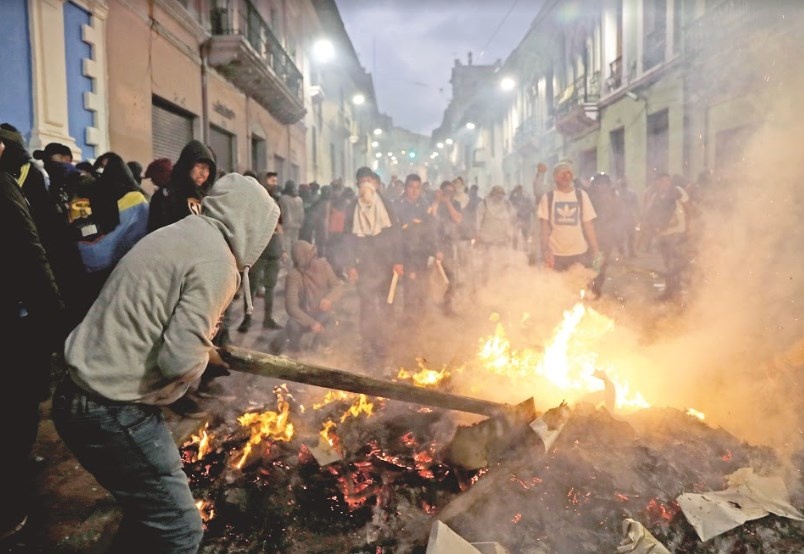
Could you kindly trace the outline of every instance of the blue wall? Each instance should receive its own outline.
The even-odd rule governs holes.
[[[8,122],[17,127],[28,138],[33,125],[33,108],[31,70],[31,58],[27,6],[27,0],[3,0],[0,9],[0,73],[3,77],[0,86],[0,122]]]
[[[83,59],[92,59],[92,46],[82,41],[82,25],[90,25],[90,13],[67,1],[64,6],[65,45],[69,132],[81,149],[83,158],[90,159],[96,156],[94,146],[86,145],[86,127],[94,127],[94,113],[84,108],[84,92],[92,92],[92,79],[83,75]]]

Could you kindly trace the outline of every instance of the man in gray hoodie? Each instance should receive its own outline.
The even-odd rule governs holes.
[[[211,341],[222,314],[240,285],[240,272],[245,275],[267,245],[278,220],[279,210],[264,188],[253,179],[231,173],[218,181],[201,203],[201,215],[192,215],[146,236],[119,262],[83,322],[68,337],[64,354],[70,371],[54,393],[53,416],[58,432],[77,458],[120,503],[124,515],[114,546],[122,551],[196,553],[204,533],[178,452],[159,407],[169,404],[185,393],[190,383],[201,375],[208,363],[223,364]],[[247,281],[242,290],[249,296]]]

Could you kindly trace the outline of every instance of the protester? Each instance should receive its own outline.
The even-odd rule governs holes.
[[[343,284],[337,277],[326,259],[318,256],[315,246],[306,241],[300,240],[295,243],[291,256],[294,266],[288,273],[285,288],[285,303],[288,320],[284,334],[278,338],[278,347],[274,349],[281,351],[285,346],[294,353],[299,350],[303,336],[311,331],[315,336],[311,349],[322,345],[323,337],[331,322],[333,309],[343,292]]]
[[[515,226],[513,236],[513,247],[515,251],[521,247],[527,254],[529,251],[529,246],[532,234],[531,228],[535,207],[532,199],[525,194],[524,189],[521,185],[517,185],[511,192],[509,196],[509,201],[513,209]]]
[[[512,246],[515,232],[515,213],[510,203],[505,197],[505,191],[502,186],[496,185],[491,190],[486,198],[478,205],[477,214],[477,247],[480,253],[480,281],[483,286],[487,285],[492,276],[496,279],[504,272],[509,264],[509,251]]]
[[[171,177],[168,186],[162,188],[152,197],[148,224],[148,230],[152,231],[176,222],[193,213],[199,213],[201,200],[206,196],[214,183],[217,172],[217,167],[211,151],[202,143],[196,140],[191,140],[183,149],[171,172]]]
[[[452,303],[457,286],[457,270],[459,263],[458,253],[460,240],[462,240],[461,225],[464,221],[462,210],[459,202],[454,198],[456,191],[454,182],[444,181],[437,192],[431,210],[434,214],[436,221],[436,271],[440,274],[443,269],[443,275],[438,275],[443,279],[448,280],[441,306],[444,316],[456,316]]]
[[[0,174],[0,228],[4,237],[2,255],[7,264],[2,287],[2,348],[7,382],[0,389],[0,421],[5,422],[3,437],[3,469],[0,473],[0,540],[8,539],[22,530],[27,521],[32,487],[32,468],[29,456],[36,438],[39,419],[39,403],[49,395],[50,353],[61,351],[64,337],[63,306],[53,274],[26,201],[16,180],[3,170]],[[0,138],[0,162],[4,157],[6,136]]]
[[[282,195],[279,202],[282,214],[282,225],[284,245],[285,252],[291,252],[292,247],[299,238],[299,233],[304,223],[304,201],[299,195],[299,188],[294,181],[288,180],[285,185]]]
[[[394,274],[399,278],[404,274],[399,239],[399,226],[395,224],[394,214],[390,204],[379,193],[380,179],[369,167],[361,167],[356,174],[359,196],[347,212],[347,235],[349,258],[349,279],[356,283],[360,304],[360,328],[364,363],[371,365],[383,359],[387,353],[392,311],[388,300]]]
[[[202,202],[203,211],[146,237],[120,262],[84,321],[71,333],[65,346],[69,373],[55,390],[52,416],[59,434],[78,459],[115,498],[123,510],[123,519],[111,551],[196,553],[204,531],[178,451],[160,409],[180,397],[209,363],[223,365],[211,341],[224,308],[230,303],[240,283],[240,272],[246,273],[268,243],[278,218],[278,208],[263,187],[253,180],[233,173],[223,178]],[[248,281],[243,279],[244,294],[248,294]]]
[[[599,250],[593,221],[597,215],[586,192],[574,188],[572,163],[565,161],[555,165],[553,172],[555,189],[542,196],[537,209],[537,215],[540,220],[541,232],[540,236],[542,253],[546,266],[557,271],[565,271],[574,264],[591,265],[590,254],[593,259],[597,257]]]
[[[611,262],[614,248],[621,243],[623,232],[623,212],[620,200],[616,194],[611,178],[606,173],[598,173],[591,178],[589,189],[589,197],[597,216],[595,220],[595,231],[602,257],[599,271],[592,281],[590,289],[594,296],[599,297],[602,292],[602,287],[605,282],[607,269]]]

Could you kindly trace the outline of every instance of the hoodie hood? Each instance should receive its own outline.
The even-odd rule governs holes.
[[[217,167],[212,152],[204,144],[197,140],[191,140],[183,149],[172,171],[171,182],[174,187],[185,195],[194,196],[201,198],[208,194],[214,183],[217,173]],[[189,177],[191,169],[197,162],[204,162],[208,164],[210,169],[209,177],[205,183],[199,187],[194,184]]]
[[[314,246],[310,243],[303,240],[299,240],[292,246],[291,257],[295,266],[301,270],[307,268],[316,256],[316,251]]]
[[[253,178],[231,173],[218,180],[208,194],[202,201],[202,217],[220,230],[233,252],[238,270],[242,270],[253,265],[265,249],[275,229],[279,216],[279,207],[264,188]]]

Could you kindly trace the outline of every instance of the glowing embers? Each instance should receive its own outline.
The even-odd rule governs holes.
[[[197,500],[195,504],[201,516],[203,522],[205,523],[211,520],[215,517],[215,511],[213,502],[208,500]]]
[[[425,358],[417,358],[418,371],[409,371],[404,368],[400,368],[396,378],[403,381],[409,380],[415,385],[421,387],[437,387],[451,376],[451,370],[445,365],[440,371],[427,367]]]
[[[612,391],[616,408],[645,408],[651,406],[638,391],[632,391],[629,382],[617,374],[616,368],[608,366],[601,369],[595,344],[615,327],[613,320],[588,307],[582,302],[577,302],[573,308],[564,312],[563,319],[556,328],[550,341],[542,351],[529,348],[518,350],[513,347],[497,314],[492,316],[492,321],[498,321],[493,336],[480,341],[478,360],[486,371],[506,376],[513,381],[527,381],[543,377],[562,396],[570,396],[574,401],[594,393],[606,393],[609,387]],[[526,316],[523,320],[523,325],[531,319]]]

